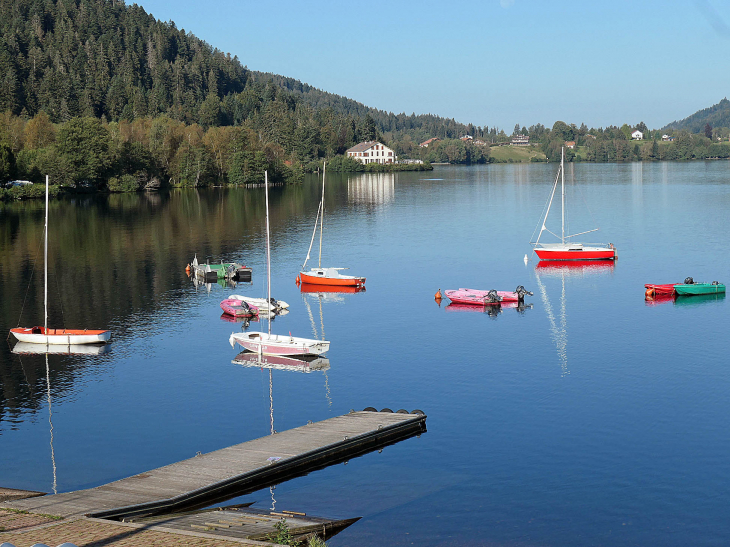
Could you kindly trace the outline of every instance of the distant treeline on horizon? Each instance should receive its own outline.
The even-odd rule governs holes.
[[[376,139],[393,148],[398,156],[434,162],[479,163],[494,161],[488,147],[510,139],[502,129],[460,123],[433,115],[395,114],[367,107],[356,101],[313,88],[294,79],[247,70],[237,58],[220,51],[169,22],[159,22],[139,6],[111,0],[0,0],[0,183],[15,178],[34,180],[47,173],[61,186],[131,191],[152,185],[195,186],[257,182],[265,168],[276,181],[295,182],[320,165],[323,159],[336,157],[358,142]],[[725,146],[715,147],[714,133],[705,142],[708,122],[703,132],[683,133],[681,129],[695,127],[703,116],[714,121],[716,134],[727,136],[721,123],[730,117],[727,100],[675,124],[675,143],[627,143],[625,128],[590,129],[558,122],[549,130],[540,124],[514,129],[530,136],[551,162],[564,141],[575,140],[580,149],[574,159],[586,161],[615,161],[723,157]],[[339,170],[360,170],[366,168],[352,161],[340,160]],[[427,148],[419,144],[434,136],[441,139]]]

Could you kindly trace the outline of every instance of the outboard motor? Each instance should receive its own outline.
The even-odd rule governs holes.
[[[498,294],[496,290],[493,289],[488,291],[487,295],[484,299],[485,303],[497,303],[501,301],[502,300],[500,296]]]
[[[244,312],[248,313],[251,311],[250,308],[250,307],[247,302],[243,301],[241,301],[241,308],[242,308]]]
[[[692,277],[688,277],[684,279],[684,284],[688,284],[689,285],[694,284],[694,281]]]
[[[270,308],[272,311],[277,310],[281,307],[280,306],[277,300],[272,297],[269,300]]]
[[[527,291],[522,285],[518,285],[514,292],[517,294],[518,298],[518,302],[524,302],[524,298],[526,294],[527,295],[533,296],[533,292]]]

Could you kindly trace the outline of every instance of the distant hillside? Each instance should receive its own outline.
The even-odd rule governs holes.
[[[719,103],[708,108],[701,110],[682,120],[672,122],[664,127],[663,130],[672,129],[683,129],[695,133],[699,133],[703,131],[708,122],[713,128],[726,127],[730,127],[730,102],[727,98],[723,98]]]
[[[356,101],[326,92],[287,77],[250,71],[234,56],[222,52],[191,34],[177,28],[174,23],[158,21],[137,4],[128,6],[119,0],[0,0],[0,111],[30,117],[44,110],[55,124],[79,116],[105,117],[107,121],[130,120],[146,116],[155,117],[163,114],[187,123],[198,123],[204,127],[241,125],[261,110],[261,106],[276,98],[266,84],[269,80],[286,93],[280,97],[291,113],[299,103],[319,112],[328,110],[345,117],[363,119],[369,114],[381,133],[408,133],[415,140],[431,136],[458,137],[467,132],[479,137],[481,129],[436,116],[395,114],[370,108]]]

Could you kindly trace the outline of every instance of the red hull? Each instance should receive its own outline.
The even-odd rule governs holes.
[[[535,252],[540,259],[541,260],[548,260],[571,261],[576,260],[580,261],[591,260],[615,260],[616,256],[615,250],[611,249],[596,251],[574,250],[562,251],[558,251],[542,249],[536,249]]]
[[[675,294],[675,284],[645,284],[647,296],[671,296]]]
[[[343,279],[339,278],[318,277],[309,275],[304,273],[300,273],[300,279],[302,284],[326,285],[331,286],[349,286],[358,287],[364,285],[366,278],[362,277],[348,278]]]

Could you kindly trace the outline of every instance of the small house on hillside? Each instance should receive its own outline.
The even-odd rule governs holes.
[[[643,133],[639,130],[637,129],[631,133],[631,136],[633,140],[643,140]]]
[[[397,158],[394,153],[393,150],[376,141],[362,142],[347,150],[346,155],[364,164],[375,163],[386,164],[395,162]]]
[[[667,134],[663,134],[665,135],[662,135],[662,141],[669,142],[670,142],[674,141],[674,137]]]
[[[441,140],[437,137],[433,137],[435,138],[430,138],[420,144],[419,146],[423,148],[427,148],[429,145],[439,140]]]
[[[470,135],[464,135],[459,139],[465,142],[472,140],[473,140],[473,137]]]
[[[575,149],[576,143],[575,141],[565,141],[565,146],[570,149]]]
[[[525,135],[516,135],[511,138],[511,140],[510,144],[513,146],[528,146],[529,144],[529,136]]]

